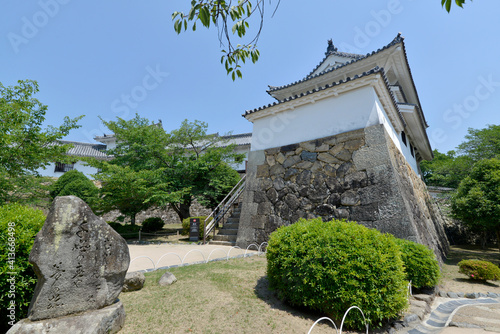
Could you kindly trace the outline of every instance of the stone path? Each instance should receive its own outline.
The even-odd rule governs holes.
[[[474,333],[474,328],[478,330],[477,333],[494,333],[485,331],[482,328],[489,330],[493,330],[498,333],[500,330],[500,322],[498,316],[495,312],[477,311],[481,306],[484,310],[484,305],[499,304],[499,299],[484,298],[482,299],[455,299],[442,303],[435,309],[431,313],[423,323],[411,329],[406,329],[397,333],[420,334],[435,334],[439,333],[443,334],[460,333]],[[481,327],[474,325],[474,317],[467,317],[467,323],[463,324],[457,323],[457,325],[468,326],[472,327],[466,328],[448,327],[458,309],[465,306],[474,306],[475,313],[481,313],[479,314],[487,317],[485,318],[479,319]],[[490,328],[482,325],[491,320],[493,321],[494,327]]]

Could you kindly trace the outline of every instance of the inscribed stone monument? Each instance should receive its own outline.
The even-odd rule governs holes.
[[[56,197],[42,230],[37,234],[29,260],[33,264],[38,280],[28,313],[29,320],[34,321],[43,319],[54,318],[91,310],[101,309],[114,303],[121,291],[130,260],[128,247],[124,239],[107,224],[102,219],[98,218],[82,200],[74,196]]]

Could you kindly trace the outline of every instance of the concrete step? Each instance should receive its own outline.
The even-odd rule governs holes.
[[[208,242],[210,243],[208,244],[213,245],[230,246],[235,246],[235,242],[227,241],[218,241],[212,240]]]
[[[235,242],[237,238],[237,235],[217,235],[212,239],[215,241],[230,241]]]
[[[224,229],[238,229],[239,227],[239,222],[231,222],[233,223],[229,223],[223,224],[225,225],[221,228]]]
[[[223,227],[223,228],[219,230],[218,235],[236,235],[238,231],[238,229],[232,228],[226,228],[226,226]]]
[[[225,225],[229,223],[239,223],[239,217],[237,218],[233,217],[229,217],[231,218],[228,218],[225,224],[223,225]]]

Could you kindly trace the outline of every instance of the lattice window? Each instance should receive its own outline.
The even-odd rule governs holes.
[[[74,169],[74,163],[70,164],[60,163],[61,162],[56,162],[55,164],[55,168],[54,172],[63,172],[63,173]]]

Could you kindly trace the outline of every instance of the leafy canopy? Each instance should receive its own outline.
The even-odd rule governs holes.
[[[31,177],[37,174],[37,169],[47,166],[52,161],[67,161],[68,157],[64,153],[71,147],[67,145],[56,145],[57,140],[62,139],[70,130],[80,127],[76,124],[83,116],[72,119],[65,117],[63,124],[58,127],[49,126],[45,129],[42,127],[48,107],[32,96],[39,91],[37,82],[30,80],[20,80],[16,86],[5,86],[0,82],[0,204],[12,199],[18,193],[27,194],[25,186],[33,184]]]
[[[471,227],[479,228],[486,231],[496,231],[500,246],[500,159],[493,158],[479,161],[475,164],[470,173],[460,184],[456,193],[451,197],[452,212],[453,216]]]
[[[190,122],[186,120],[182,122],[180,128],[167,133],[160,124],[154,124],[136,114],[136,118],[127,121],[122,119],[103,123],[116,135],[117,147],[107,152],[115,157],[109,162],[92,162],[103,170],[96,177],[103,180],[103,190],[110,189],[105,195],[110,198],[119,197],[126,200],[126,192],[133,191],[124,184],[120,185],[120,179],[135,179],[129,183],[135,187],[137,202],[131,210],[136,212],[142,206],[154,205],[163,206],[168,205],[174,209],[181,220],[190,216],[189,207],[195,197],[203,204],[211,206],[223,197],[238,182],[238,173],[228,167],[228,163],[241,162],[244,155],[234,153],[234,145],[228,145],[222,141],[220,136],[207,134],[207,124],[199,121]],[[110,188],[110,181],[115,178],[116,187]]]
[[[484,159],[500,158],[500,125],[489,125],[483,129],[477,129],[469,128],[464,142],[457,147],[457,151],[450,151],[445,154],[434,150],[434,159],[431,161],[423,161],[420,165],[424,180],[427,185],[457,188],[461,181],[468,176],[475,163]]]

